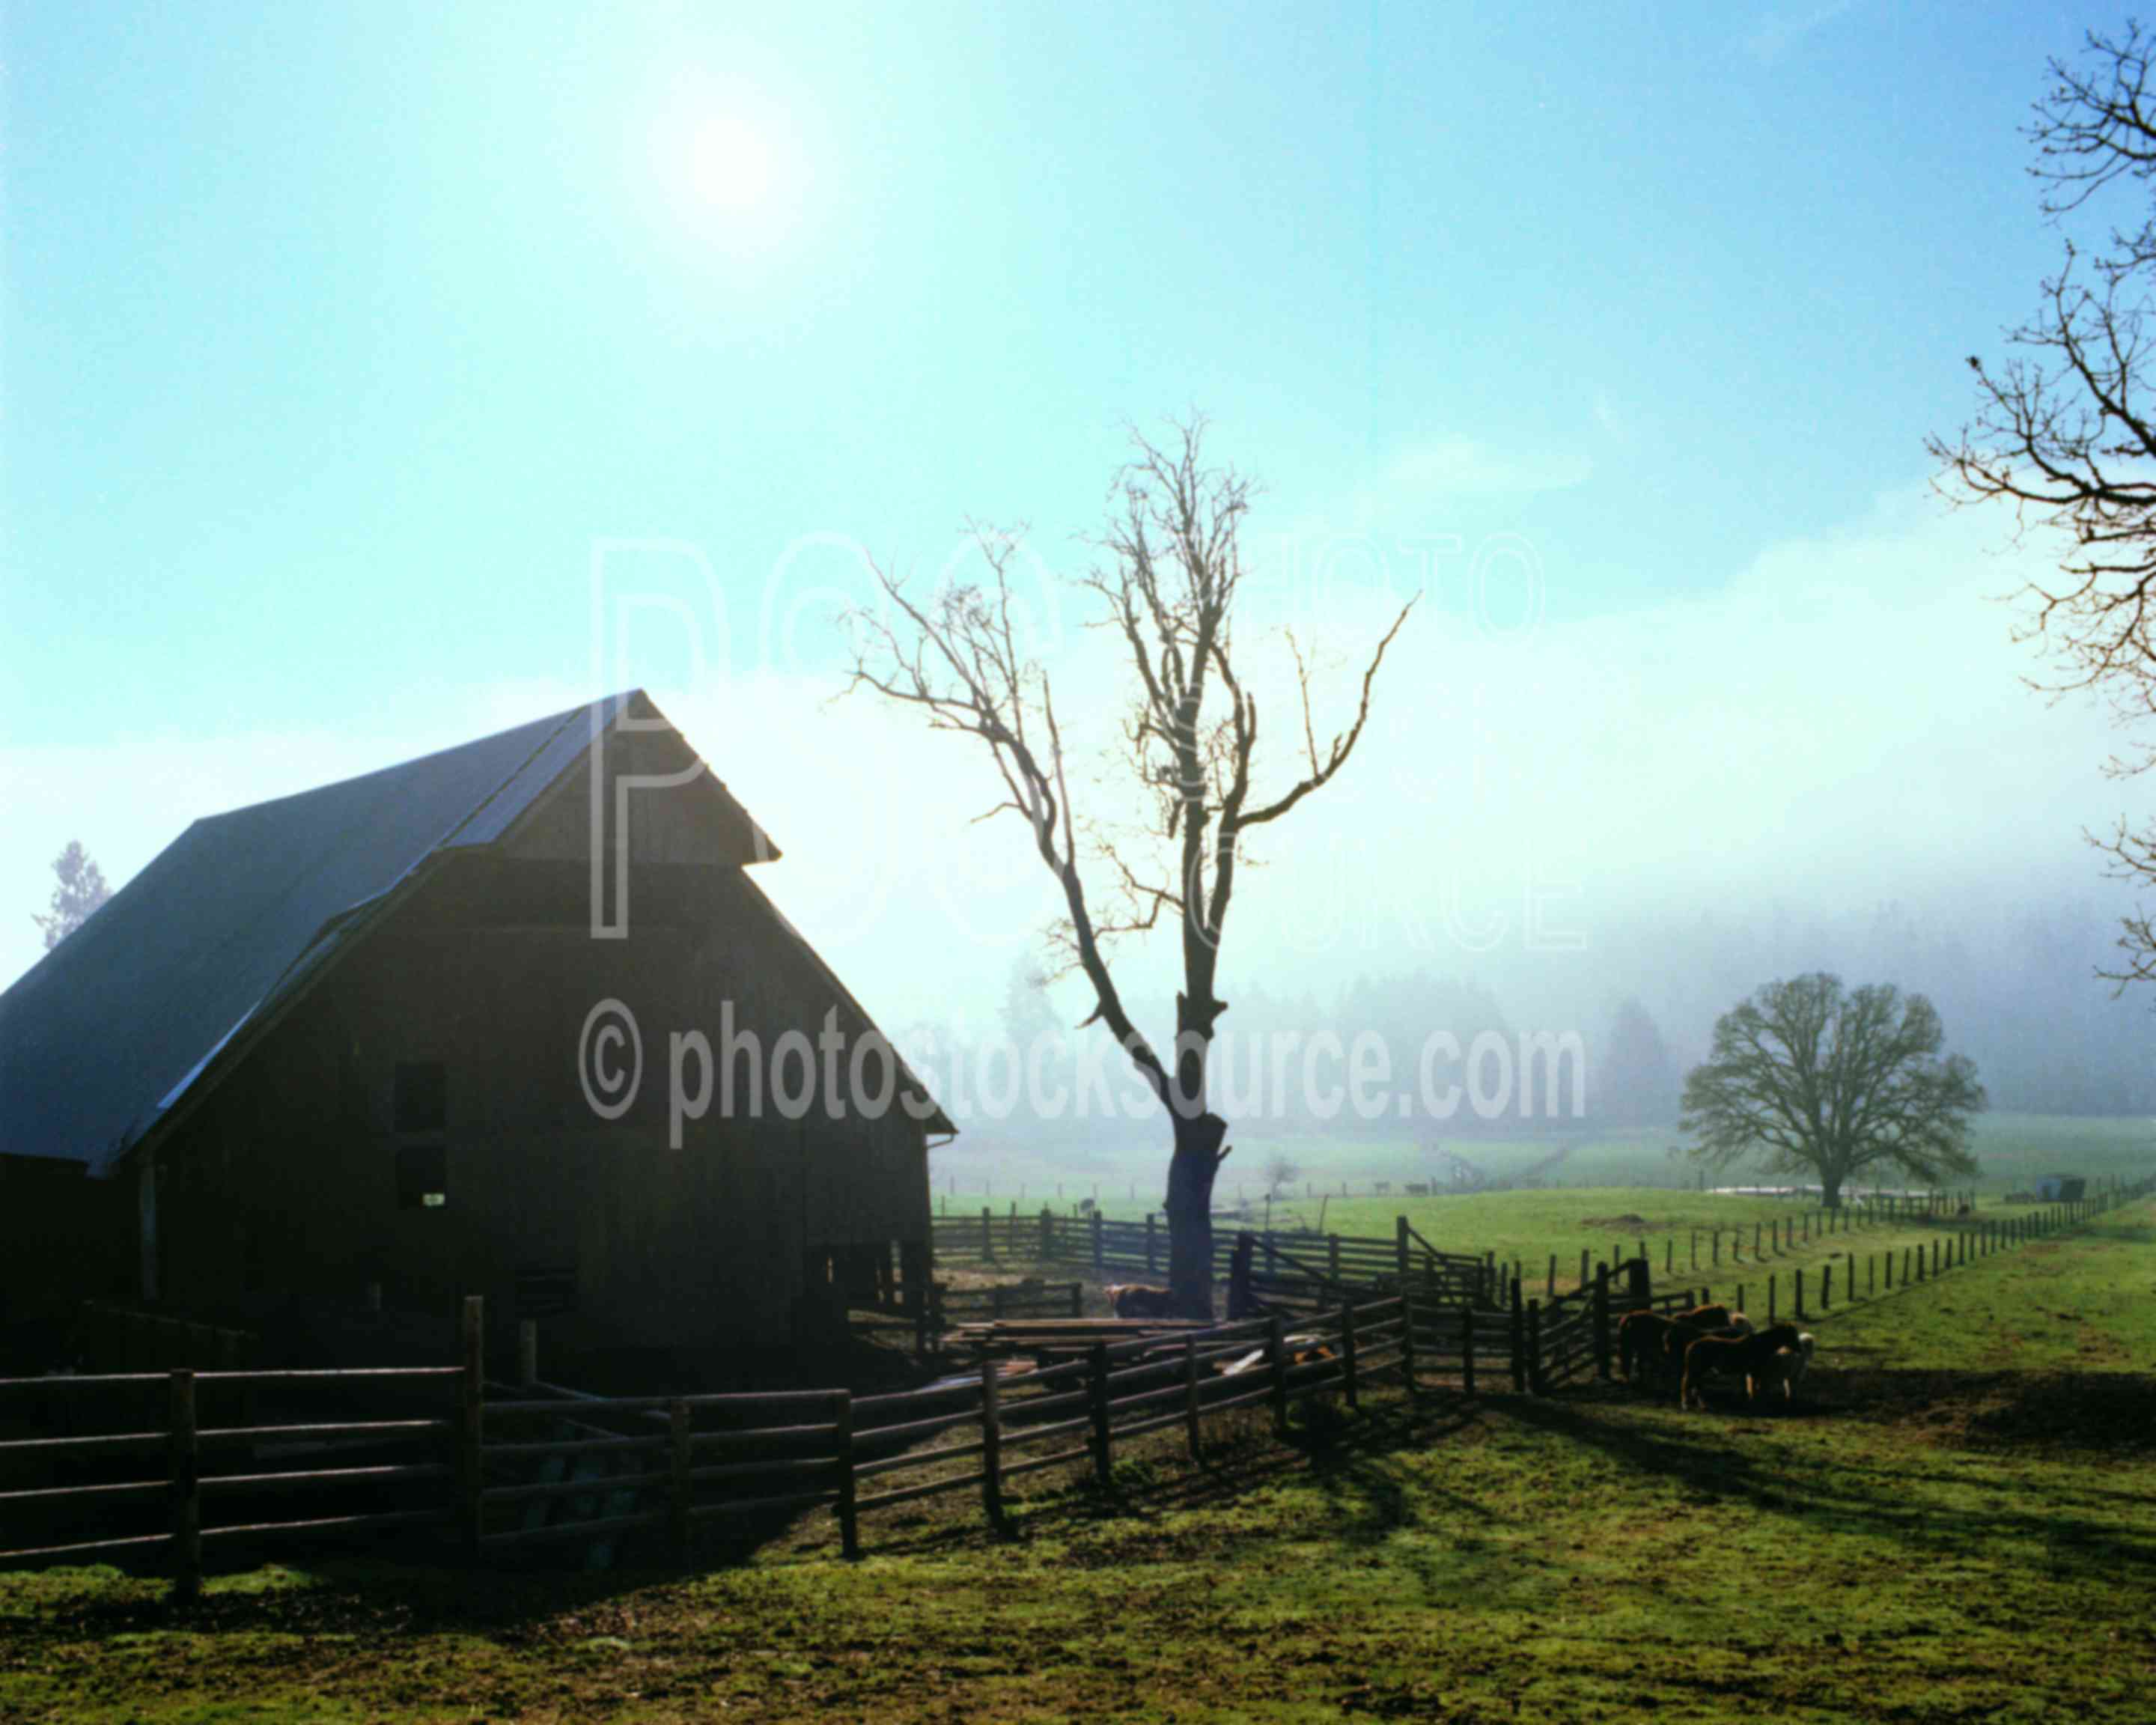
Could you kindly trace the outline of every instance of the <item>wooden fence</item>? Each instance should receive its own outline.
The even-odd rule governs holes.
[[[989,1522],[1000,1524],[1006,1482],[1038,1471],[1081,1467],[1106,1482],[1117,1443],[1179,1426],[1195,1455],[1207,1423],[1240,1409],[1266,1407],[1282,1431],[1293,1404],[1322,1394],[1356,1405],[1364,1388],[1412,1376],[1418,1341],[1407,1302],[1394,1296],[1291,1323],[1280,1315],[1174,1335],[1091,1343],[1075,1357],[1019,1372],[991,1357],[974,1372],[920,1389],[861,1397],[843,1389],[663,1396],[593,1396],[542,1383],[491,1386],[485,1378],[481,1302],[466,1301],[459,1366],[309,1372],[139,1374],[0,1380],[0,1394],[73,1403],[102,1394],[165,1399],[162,1420],[132,1409],[125,1423],[143,1430],[0,1442],[0,1464],[44,1472],[47,1483],[0,1493],[1,1566],[105,1558],[162,1560],[183,1595],[198,1588],[206,1544],[230,1540],[249,1549],[280,1539],[420,1526],[445,1532],[472,1555],[551,1542],[657,1538],[683,1556],[706,1522],[750,1523],[820,1507],[833,1511],[845,1555],[859,1553],[863,1515],[949,1492],[975,1492]],[[420,1416],[211,1425],[198,1417],[206,1399],[324,1386],[348,1396],[429,1389],[439,1408]],[[205,1521],[205,1507],[269,1496],[331,1498],[364,1491],[367,1506]],[[336,1445],[416,1445],[420,1460],[320,1464]],[[247,1457],[237,1468],[204,1472],[204,1458],[238,1450]],[[54,1479],[68,1467],[125,1478]],[[113,1527],[114,1507],[140,1510],[132,1526]],[[382,1494],[415,1487],[416,1501],[386,1505]],[[162,1457],[162,1467],[119,1465],[146,1453]]]
[[[1705,1300],[1707,1287],[1648,1291],[1649,1264],[1636,1259],[1553,1301],[1527,1298],[1514,1281],[1502,1306],[1424,1296],[1415,1286],[1291,1317],[1281,1312],[1175,1334],[1086,1342],[1020,1371],[990,1355],[973,1371],[914,1390],[860,1397],[843,1389],[602,1398],[540,1383],[527,1358],[512,1389],[488,1383],[480,1301],[464,1302],[462,1362],[449,1366],[289,1371],[177,1371],[0,1380],[0,1421],[68,1427],[69,1435],[0,1440],[0,1565],[101,1558],[161,1559],[182,1595],[197,1589],[208,1551],[242,1551],[393,1528],[451,1531],[470,1555],[547,1542],[655,1538],[685,1554],[701,1527],[830,1508],[846,1555],[861,1550],[863,1516],[947,1493],[975,1493],[990,1524],[1002,1523],[1007,1483],[1032,1472],[1076,1468],[1108,1482],[1117,1443],[1180,1427],[1194,1456],[1209,1420],[1264,1408],[1283,1434],[1294,1403],[1323,1396],[1356,1408],[1365,1389],[1394,1382],[1411,1394],[1441,1378],[1474,1395],[1491,1387],[1541,1394],[1611,1369],[1614,1318],[1643,1304],[1664,1310]],[[1902,1255],[1905,1284],[2076,1225],[2156,1189],[2155,1178],[2082,1202],[1963,1229]],[[1836,1291],[1829,1279],[1816,1286],[1819,1312],[1831,1310]],[[100,1404],[110,1430],[80,1431]],[[1811,1315],[1799,1281],[1790,1315]]]
[[[0,1440],[0,1565],[148,1555],[166,1558],[183,1594],[194,1590],[207,1546],[265,1543],[448,1521],[457,1412],[449,1398],[468,1375],[462,1366],[346,1370],[168,1372],[0,1379],[0,1420],[69,1429],[69,1435]],[[253,1411],[260,1398],[275,1397],[290,1409],[326,1390],[331,1404],[316,1415],[263,1421]],[[82,1435],[86,1423],[120,1427]],[[351,1403],[362,1398],[374,1404],[355,1412]],[[26,1474],[43,1483],[17,1485]]]
[[[1892,1293],[1897,1285],[1907,1287],[2005,1250],[2087,1224],[2119,1205],[2156,1191],[2156,1176],[2077,1202],[2053,1204],[2019,1218],[1961,1219],[1961,1227],[1860,1259],[1854,1250],[1825,1264],[1789,1271],[1786,1284],[1779,1270],[1722,1286],[1727,1303],[1758,1323],[1815,1322],[1835,1310]],[[1609,1378],[1614,1354],[1614,1322],[1625,1312],[1643,1308],[1664,1312],[1707,1302],[1714,1296],[1708,1282],[1650,1296],[1652,1263],[1643,1256],[1590,1266],[1583,1260],[1581,1285],[1565,1293],[1522,1301],[1520,1283],[1512,1285],[1527,1389],[1538,1394],[1587,1378]]]
[[[1425,1300],[1501,1305],[1509,1276],[1493,1255],[1440,1251],[1400,1216],[1391,1238],[1216,1229],[1213,1240],[1215,1278],[1233,1283],[1239,1275],[1238,1250],[1251,1254],[1247,1271],[1250,1289],[1265,1303],[1321,1307],[1352,1294],[1414,1287]],[[1096,1278],[1162,1279],[1168,1271],[1168,1233],[1157,1215],[1139,1222],[1109,1220],[1097,1213],[1075,1218],[1045,1209],[1034,1216],[982,1209],[976,1216],[936,1218],[933,1224],[935,1255],[939,1261],[984,1265],[1068,1263],[1083,1266]]]

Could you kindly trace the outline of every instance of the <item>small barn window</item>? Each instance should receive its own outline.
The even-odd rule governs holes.
[[[439,1132],[446,1129],[446,1070],[441,1062],[401,1062],[395,1065],[393,1084],[393,1128],[398,1132]]]
[[[400,1146],[396,1153],[398,1200],[401,1209],[431,1209],[445,1207],[447,1199],[447,1168],[446,1146],[435,1144]]]

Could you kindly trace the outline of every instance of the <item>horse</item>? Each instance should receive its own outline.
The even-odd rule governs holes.
[[[1680,1405],[1704,1409],[1703,1381],[1715,1374],[1738,1375],[1744,1380],[1748,1401],[1754,1397],[1758,1384],[1779,1353],[1785,1349],[1801,1353],[1802,1335],[1792,1324],[1777,1324],[1760,1332],[1740,1336],[1705,1335],[1692,1340],[1685,1349]]]
[[[1813,1358],[1816,1338],[1808,1332],[1799,1334],[1795,1346],[1781,1348],[1768,1362],[1758,1379],[1757,1389],[1770,1394],[1774,1387],[1780,1387],[1785,1401],[1793,1401],[1794,1387],[1801,1381]]]
[[[1166,1288],[1139,1285],[1110,1285],[1104,1291],[1111,1315],[1117,1318],[1166,1318],[1174,1315],[1173,1294]]]

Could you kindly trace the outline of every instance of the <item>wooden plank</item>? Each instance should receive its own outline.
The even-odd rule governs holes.
[[[19,1490],[0,1492],[0,1506],[39,1502],[87,1501],[105,1498],[168,1494],[172,1486],[168,1477],[156,1480]]]
[[[1091,1353],[1089,1383],[1091,1409],[1091,1440],[1097,1481],[1104,1489],[1111,1486],[1112,1469],[1111,1434],[1106,1347],[1096,1342]]]
[[[669,1484],[672,1477],[671,1470],[589,1478],[484,1487],[481,1495],[485,1503],[528,1502],[582,1497],[603,1497],[617,1491]]]
[[[198,1454],[193,1373],[182,1369],[171,1373],[169,1390],[170,1470],[172,1490],[172,1538],[170,1548],[173,1573],[173,1596],[189,1602],[199,1596],[201,1577],[201,1527]]]
[[[977,1441],[968,1444],[908,1452],[902,1455],[855,1463],[854,1471],[858,1478],[867,1478],[962,1460],[969,1460],[984,1454],[984,1443]]]
[[[1025,1461],[1005,1466],[1002,1471],[1006,1479],[1054,1467],[1086,1461],[1092,1456],[1093,1451],[1090,1445],[1057,1452],[1046,1456],[1031,1458]]]
[[[984,1513],[993,1529],[1002,1532],[1004,1523],[1002,1487],[1004,1476],[999,1411],[999,1384],[993,1360],[983,1360],[982,1366],[981,1409],[983,1462],[982,1476]]]
[[[975,1472],[860,1497],[855,1504],[857,1512],[914,1501],[960,1490],[967,1490],[983,1481],[984,1472]]]
[[[167,1532],[0,1552],[0,1563],[12,1567],[37,1560],[85,1556],[97,1553],[131,1549],[139,1550],[168,1545],[172,1537]],[[167,1481],[157,1482],[160,1491],[169,1489]]]
[[[454,1478],[456,1470],[445,1463],[417,1463],[352,1468],[201,1476],[198,1481],[200,1491],[208,1494],[223,1491],[295,1490],[346,1484],[388,1484]]]
[[[213,1527],[202,1530],[203,1539],[218,1539],[244,1537],[257,1538],[305,1532],[311,1534],[441,1523],[452,1519],[454,1512],[444,1507],[376,1512],[275,1522]]]

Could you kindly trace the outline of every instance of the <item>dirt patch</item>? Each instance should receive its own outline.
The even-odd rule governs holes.
[[[1627,1214],[1618,1216],[1586,1219],[1581,1225],[1585,1229],[1601,1231],[1622,1230],[1636,1234],[1653,1231],[1653,1226],[1647,1219],[1635,1214]]]

